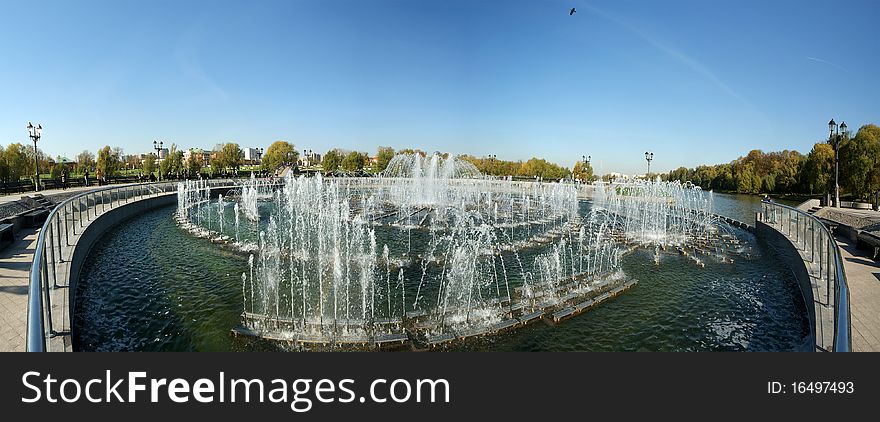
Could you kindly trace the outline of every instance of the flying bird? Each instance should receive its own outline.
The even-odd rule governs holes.
[[[575,8],[571,8],[570,11],[570,16],[574,14],[575,12],[576,14],[576,10]]]

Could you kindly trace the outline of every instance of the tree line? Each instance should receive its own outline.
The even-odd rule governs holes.
[[[689,181],[705,189],[752,194],[798,194],[815,195],[833,192],[835,151],[833,141],[821,141],[816,143],[807,155],[788,150],[766,153],[760,150],[752,150],[745,156],[724,164],[698,166],[690,169],[682,167],[660,176],[665,180]],[[872,194],[880,189],[880,128],[872,123],[861,127],[853,137],[849,131],[843,134],[839,146],[839,180],[842,191],[857,199],[869,199]]]
[[[231,173],[237,173],[244,163],[244,152],[236,142],[219,143],[204,157],[193,151],[188,160],[185,151],[172,144],[160,161],[154,152],[143,155],[125,155],[122,149],[104,146],[95,153],[85,150],[78,154],[69,169],[75,176],[91,175],[99,179],[108,179],[125,173],[129,175],[135,174],[144,177],[159,176],[164,179],[194,177],[205,175],[209,177]],[[540,158],[532,158],[526,161],[508,161],[491,158],[479,158],[469,155],[461,155],[458,157],[474,164],[480,172],[487,175],[551,179],[574,178],[583,181],[594,181],[593,170],[589,163],[577,162],[572,170]],[[378,173],[383,171],[396,154],[419,154],[425,157],[430,155],[423,150],[407,148],[396,151],[392,147],[379,146],[374,157],[365,152],[331,149],[323,155],[319,168],[325,172],[365,172]],[[34,176],[34,148],[15,143],[0,149],[0,181],[14,181]],[[273,143],[262,154],[260,168],[265,174],[271,174],[281,168],[298,164],[300,155],[293,143],[281,140]],[[59,178],[65,166],[51,165],[46,154],[37,149],[41,173],[49,173],[51,178]],[[449,158],[449,153],[438,153],[444,158]],[[58,157],[56,163],[62,162],[62,157]]]

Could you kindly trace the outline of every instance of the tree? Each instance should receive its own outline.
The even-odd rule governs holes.
[[[212,166],[216,166],[220,170],[225,170],[229,168],[236,171],[241,165],[243,157],[243,152],[237,143],[228,142],[230,143],[220,144],[215,147],[212,162]]]
[[[164,178],[173,176],[177,177],[185,170],[183,166],[183,153],[177,149],[176,143],[172,145],[164,160],[160,164],[160,171]]]
[[[201,160],[196,158],[192,158],[187,161],[185,166],[186,170],[186,173],[190,176],[194,177],[200,174],[202,170],[203,164]]]
[[[344,158],[341,163],[343,170],[351,172],[363,169],[368,159],[367,155],[360,153],[356,151],[353,151],[348,154]]]
[[[143,170],[144,174],[148,176],[153,174],[156,169],[156,164],[157,156],[153,153],[149,153],[146,157],[143,162]]]
[[[77,166],[77,173],[83,173],[86,171],[90,171],[94,170],[95,164],[95,155],[89,151],[85,150],[76,156]]]
[[[395,152],[393,148],[389,147],[379,147],[377,151],[377,162],[375,167],[375,171],[380,172],[385,170],[391,160],[395,156]]]
[[[62,161],[62,157],[60,155],[56,157],[55,163],[52,167],[50,171],[50,178],[55,179],[60,179],[64,166]]]
[[[322,161],[322,167],[324,171],[328,172],[332,172],[336,171],[339,167],[341,163],[342,159],[341,154],[336,149],[332,149],[325,154]]]
[[[840,146],[840,161],[841,185],[858,198],[866,198],[868,194],[877,191],[880,180],[880,175],[877,168],[880,163],[880,129],[875,125],[866,125],[859,129],[855,137],[844,142]]]
[[[262,167],[264,170],[271,171],[276,169],[284,163],[292,163],[298,161],[298,152],[293,144],[282,140],[272,143],[266,151],[262,158]]]
[[[593,170],[590,163],[578,161],[575,165],[572,171],[573,177],[578,180],[582,182],[593,182]]]
[[[832,146],[825,142],[821,142],[815,144],[806,159],[802,171],[802,177],[805,189],[811,194],[815,192],[825,193],[832,192],[831,186],[831,182],[833,174],[834,156],[834,151]]]
[[[5,148],[0,147],[0,181],[5,182],[9,180],[10,174],[10,170],[9,166],[6,161],[5,156]]]
[[[114,176],[118,169],[119,157],[114,154],[110,146],[105,146],[104,148],[100,149],[97,156],[96,169],[96,176],[100,175],[106,178]]]
[[[19,143],[14,143],[9,145],[8,145],[4,153],[5,162],[8,168],[8,179],[13,182],[17,182],[22,178],[29,174],[29,163],[31,163],[28,158],[25,146]]]

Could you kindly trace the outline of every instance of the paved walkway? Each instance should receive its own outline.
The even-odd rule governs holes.
[[[23,197],[32,196],[39,194],[48,197],[53,195],[64,194],[73,195],[73,193],[77,193],[98,188],[97,186],[82,186],[78,187],[72,187],[66,190],[60,189],[45,190],[37,192],[31,191],[30,192],[0,195],[0,205],[10,202],[14,202],[19,200]],[[110,185],[114,187],[119,186],[127,186],[123,184],[118,185]]]
[[[863,250],[857,250],[853,242],[841,236],[835,236],[840,248],[847,280],[850,291],[850,301],[852,340],[853,351],[880,351],[880,263],[873,261]]]
[[[852,340],[853,351],[880,351],[880,262],[874,261],[865,251],[856,249],[855,242],[842,236],[835,236],[839,246],[850,291],[850,301]],[[823,207],[815,212],[815,216],[857,229],[880,234],[880,212],[875,211],[846,208]]]
[[[27,311],[28,277],[38,233],[38,229],[24,229],[16,233],[16,242],[0,252],[0,352],[25,352],[25,340]]]

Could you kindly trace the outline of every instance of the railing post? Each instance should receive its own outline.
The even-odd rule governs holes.
[[[826,265],[828,272],[828,276],[826,280],[826,303],[830,304],[830,295],[832,275],[832,270],[835,267],[833,246],[833,239],[829,238],[828,257],[826,258],[830,261]]]
[[[46,259],[45,247],[42,248],[42,254],[36,259],[41,259],[42,273],[43,282],[44,290],[46,297],[46,303],[47,323],[48,333],[54,333],[53,327],[52,316],[51,293],[49,289],[47,264]]]
[[[810,250],[811,254],[811,263],[815,263],[815,239],[816,233],[815,224],[815,220],[811,220],[811,237],[810,235],[811,241],[811,246]]]
[[[49,240],[49,246],[50,250],[48,254],[52,256],[52,270],[53,286],[57,286],[57,271],[55,254],[54,239],[54,230],[49,221],[49,224],[46,224],[47,230],[46,234]]]
[[[823,243],[821,239],[820,238],[819,247],[819,261],[818,259],[819,265],[819,276],[820,282],[822,278],[823,262],[824,261],[822,253],[823,253],[823,246],[822,248]],[[820,236],[821,238],[821,234],[820,232]]]
[[[55,216],[55,224],[57,235],[56,241],[58,246],[58,254],[59,262],[64,262],[63,257],[63,252],[61,244],[61,236],[60,223],[59,219],[61,214],[61,210],[59,210]]]

